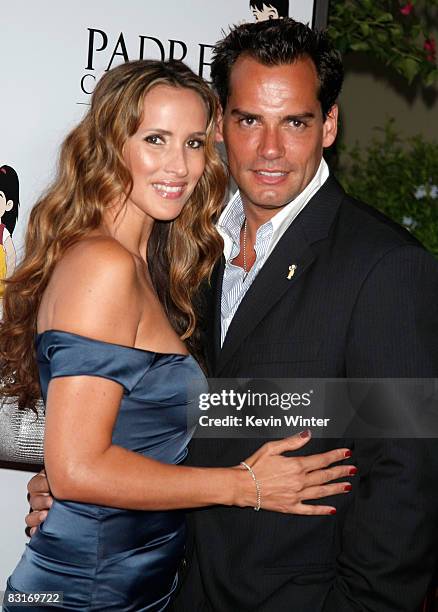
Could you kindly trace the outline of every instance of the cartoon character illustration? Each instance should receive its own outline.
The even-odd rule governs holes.
[[[4,165],[0,167],[0,299],[3,294],[4,287],[1,280],[8,277],[14,272],[16,260],[16,253],[12,238],[12,234],[15,227],[18,215],[19,205],[19,181],[16,171],[10,166]]]
[[[271,19],[277,19],[289,16],[289,0],[250,0],[249,6],[252,11],[256,21],[263,21]]]

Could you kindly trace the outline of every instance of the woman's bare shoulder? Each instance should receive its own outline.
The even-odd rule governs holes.
[[[82,271],[82,267],[86,261],[91,272],[97,268],[102,272],[106,267],[110,270],[114,270],[114,265],[116,274],[119,269],[126,271],[130,269],[136,270],[134,255],[127,250],[124,246],[112,237],[100,235],[96,235],[83,238],[67,249],[56,266],[60,269],[65,268],[70,268],[74,269],[78,266]]]
[[[141,298],[139,290],[135,258],[130,252],[114,239],[102,236],[93,236],[82,240],[70,247],[57,264],[42,302],[39,321],[44,321],[40,327],[62,329],[111,341],[130,344],[134,342],[142,308]]]

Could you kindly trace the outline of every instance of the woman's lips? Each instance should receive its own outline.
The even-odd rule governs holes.
[[[165,199],[176,199],[180,198],[185,190],[187,183],[158,182],[154,182],[156,183],[152,183],[152,186],[159,196]]]

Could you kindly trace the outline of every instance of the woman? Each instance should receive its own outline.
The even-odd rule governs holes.
[[[47,519],[33,537],[9,581],[6,599],[21,591],[63,591],[63,610],[164,610],[177,583],[177,568],[184,548],[184,509],[216,504],[261,507],[274,511],[328,514],[334,508],[302,506],[301,500],[344,492],[346,483],[316,486],[349,473],[350,466],[332,468],[329,476],[319,468],[344,458],[346,449],[335,450],[309,462],[309,469],[297,471],[297,460],[280,454],[305,445],[306,435],[263,446],[245,465],[223,469],[181,467],[191,433],[185,425],[189,396],[205,390],[206,381],[192,355],[199,355],[193,297],[223,250],[213,224],[221,205],[227,179],[213,143],[217,102],[206,84],[181,63],[141,61],[121,65],[105,75],[96,87],[90,111],[63,144],[58,179],[31,213],[24,260],[6,286],[5,316],[0,335],[4,394],[17,395],[23,407],[39,395],[38,370],[46,406],[45,466],[55,500]]]

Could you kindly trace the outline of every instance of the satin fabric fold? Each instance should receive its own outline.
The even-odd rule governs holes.
[[[158,612],[165,609],[177,584],[177,569],[184,551],[185,521],[183,511],[132,511],[55,499],[46,520],[31,539],[20,561],[8,581],[7,592],[63,591],[62,609],[89,612],[103,610]],[[66,332],[51,330],[38,335],[36,345],[42,392],[45,400],[50,379],[57,377],[84,375],[102,377],[116,381],[125,388],[113,435],[113,443],[163,462],[175,464],[185,459],[187,444],[193,432],[187,430],[187,412],[200,393],[206,390],[206,382],[198,365],[190,355],[162,354],[105,342]],[[19,609],[35,612],[54,608],[29,606]],[[4,612],[16,609],[5,604]]]

